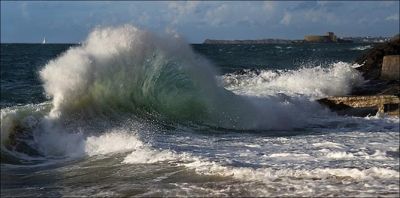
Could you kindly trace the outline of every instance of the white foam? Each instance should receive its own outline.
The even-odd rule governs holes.
[[[151,163],[163,161],[172,161],[190,169],[194,169],[198,174],[222,176],[225,177],[232,177],[247,181],[255,181],[270,182],[278,178],[285,179],[283,178],[311,179],[350,178],[357,181],[378,179],[394,179],[399,178],[399,172],[389,168],[374,167],[365,169],[337,168],[326,168],[304,169],[282,168],[278,169],[268,168],[261,168],[233,167],[221,164],[217,162],[208,160],[204,158],[197,157],[187,153],[180,153],[180,154],[166,150],[164,151],[159,151],[147,148],[143,150],[133,152],[126,157],[123,162],[126,163]],[[300,158],[305,159],[311,157],[307,154],[281,153],[277,153],[269,156],[275,158],[283,157],[296,158]],[[331,156],[341,158],[354,157],[353,154],[337,152]]]
[[[314,143],[313,146],[316,147],[331,148],[340,148],[338,149],[344,148],[344,145],[337,143],[331,142],[325,141],[327,142]]]
[[[372,46],[370,45],[361,45],[363,46],[359,46],[351,48],[351,50],[357,50],[361,51],[366,50],[372,48]]]
[[[85,135],[85,132],[75,132],[67,130],[59,129],[58,126],[54,126],[49,129],[52,132],[43,132],[34,137],[39,146],[40,151],[48,156],[52,156],[73,157],[73,158],[87,156],[99,156],[120,153],[130,153],[123,162],[130,163],[154,163],[160,161],[171,159],[174,155],[169,151],[160,151],[153,149],[148,145],[144,143],[139,139],[136,131],[129,131],[123,128],[114,128],[109,131],[97,131],[98,135]]]
[[[83,45],[71,48],[57,58],[49,62],[40,72],[40,76],[44,84],[44,88],[48,96],[52,97],[53,107],[50,116],[57,117],[73,112],[84,112],[98,116],[98,111],[102,112],[111,110],[116,111],[116,106],[128,111],[141,106],[153,107],[157,111],[175,116],[185,116],[179,109],[185,109],[185,105],[196,102],[205,104],[210,97],[219,94],[215,92],[223,91],[216,86],[214,69],[208,61],[196,55],[186,43],[176,38],[164,38],[130,25],[117,27],[98,28],[91,32]],[[187,85],[193,87],[193,90],[188,90],[180,85],[184,80],[191,81],[202,90],[207,90],[210,94],[193,96],[200,91],[188,81]],[[167,81],[165,82],[157,81],[160,79]]]
[[[290,159],[291,160],[301,160],[310,158],[311,156],[307,154],[295,153],[274,153],[270,155],[269,156],[269,157],[274,158],[278,158],[284,160],[282,159],[286,160]]]
[[[189,45],[181,40],[174,38],[164,38],[129,25],[117,27],[99,28],[90,33],[84,44],[70,49],[59,57],[49,62],[40,72],[46,93],[53,99],[53,108],[50,114],[50,118],[58,118],[67,115],[97,117],[103,115],[108,116],[124,111],[138,113],[140,109],[151,112],[151,115],[160,115],[167,118],[171,117],[175,120],[185,120],[198,122],[213,126],[237,129],[288,129],[305,125],[308,117],[322,111],[321,106],[302,100],[294,100],[285,96],[272,97],[267,100],[254,97],[238,96],[219,86],[215,78],[214,66],[205,59],[193,53]],[[351,73],[346,66],[337,67],[328,71],[321,69],[306,69],[296,72],[292,75],[284,74],[278,78],[284,78],[278,82],[287,82],[296,89],[297,80],[311,76],[317,76],[316,72],[322,73],[320,79],[331,76],[329,89],[338,86],[335,90],[350,89],[343,86],[345,80],[336,80],[336,76],[341,79],[348,78]],[[308,86],[316,83],[319,79],[317,81],[299,86],[312,92],[316,88]]]
[[[202,160],[196,160],[190,163],[184,164],[186,167],[195,169],[197,173],[202,174],[232,177],[248,181],[257,181],[270,182],[275,179],[279,178],[283,179],[284,178],[313,179],[318,178],[318,179],[340,178],[349,178],[360,181],[365,180],[372,180],[377,178],[384,179],[394,179],[399,178],[399,172],[391,169],[374,167],[362,170],[358,169],[342,168],[319,168],[310,170],[302,169],[294,169],[284,168],[276,170],[269,168],[260,168],[256,169],[250,168],[238,168],[223,166],[215,162],[209,162]]]
[[[14,133],[16,128],[20,128],[27,130],[31,130],[36,127],[45,114],[49,111],[49,107],[50,107],[49,103],[43,103],[35,105],[30,104],[23,106],[17,106],[1,109],[1,117],[0,121],[1,127],[1,143],[2,145],[8,141],[11,134]]]
[[[296,70],[280,71],[262,70],[259,75],[251,72],[243,75],[225,74],[222,78],[226,88],[240,94],[262,96],[275,95],[278,93],[283,93],[294,96],[299,94],[314,98],[319,98],[329,96],[344,95],[349,93],[352,87],[363,83],[364,81],[361,75],[350,63],[338,62],[326,68],[320,66],[309,68],[309,67]]]
[[[262,146],[255,144],[247,144],[244,146],[248,147],[253,148],[259,148]]]
[[[355,157],[352,153],[342,152],[331,152],[326,155],[327,158],[336,159],[350,159]]]
[[[143,149],[144,145],[143,142],[138,139],[134,133],[122,132],[114,129],[113,131],[104,134],[99,136],[90,136],[86,138],[85,143],[85,153],[91,156],[96,155],[102,155],[111,153],[131,151],[132,150]]]
[[[147,147],[143,147],[134,151],[124,158],[123,163],[131,164],[144,163],[153,163],[165,161],[172,161],[177,159],[178,158],[176,154],[170,151],[165,150],[161,151],[153,149]]]
[[[93,156],[120,153],[125,153],[129,152],[129,154],[124,158],[123,163],[154,163],[158,162],[171,160],[178,159],[178,155],[173,152],[168,150],[158,150],[150,147],[151,146],[144,143],[140,140],[135,132],[129,132],[123,129],[115,129],[98,136],[90,136],[83,138],[81,142],[84,154],[85,155]],[[78,153],[80,153],[69,149],[66,149],[69,155]],[[179,156],[182,158],[183,155]],[[71,141],[68,142],[71,144]]]
[[[34,113],[30,111],[25,114],[19,110],[7,111],[2,111],[2,134],[5,138],[1,140],[5,142],[9,131],[13,132],[13,127],[24,127],[25,132],[32,135],[32,139],[25,140],[29,145],[33,145],[32,149],[37,149],[38,152],[49,158],[56,159],[68,157],[76,157],[101,155],[131,151],[137,149],[141,149],[147,146],[137,138],[136,131],[130,131],[130,129],[118,128],[113,127],[109,130],[95,127],[94,133],[88,129],[91,125],[81,125],[77,127],[73,125],[66,125],[62,122],[60,120],[45,116],[48,111],[40,112],[41,116],[33,117]],[[27,160],[32,160],[27,156],[25,157],[17,152],[12,151],[13,154]],[[73,124],[79,125],[79,122]]]
[[[387,160],[391,158],[386,155],[386,152],[384,152],[380,150],[375,150],[376,151],[372,154],[369,154],[365,152],[362,151],[358,152],[359,155],[364,158],[368,160]]]
[[[46,156],[50,158],[71,157],[80,157],[85,155],[84,148],[85,144],[84,141],[85,135],[80,131],[75,131],[65,128],[56,121],[47,117],[42,119],[39,127],[34,130],[33,133],[34,142],[36,143],[38,151]]]

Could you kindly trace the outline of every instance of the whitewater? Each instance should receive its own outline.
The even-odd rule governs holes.
[[[308,61],[295,68],[259,67],[255,69],[231,68],[222,73],[217,61],[195,51],[182,38],[166,35],[158,35],[130,25],[94,29],[82,44],[73,46],[47,61],[36,71],[46,98],[43,102],[1,106],[1,196],[235,196],[399,196],[399,118],[374,115],[363,117],[338,116],[315,101],[326,96],[346,95],[355,87],[366,82],[355,68],[359,66],[342,60],[323,63]],[[245,50],[256,53],[265,52],[255,46],[233,46],[228,49],[222,46],[217,50],[229,54]],[[299,53],[311,46],[271,47],[271,53]],[[353,46],[344,46],[341,50],[356,51]]]

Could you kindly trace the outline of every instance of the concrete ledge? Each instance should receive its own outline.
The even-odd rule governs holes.
[[[371,115],[378,112],[383,113],[388,115],[392,115],[399,116],[399,112],[400,100],[399,96],[391,95],[375,95],[373,96],[351,96],[331,97],[325,98],[318,100],[319,103],[324,105],[328,107],[333,111],[337,112],[340,114],[348,115],[361,116]]]

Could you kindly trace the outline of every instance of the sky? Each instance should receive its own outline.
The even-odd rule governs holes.
[[[282,1],[255,1],[229,2],[169,1],[153,1],[141,2],[137,1],[107,2],[80,1],[49,2],[31,1],[27,2],[19,1],[1,1],[1,43],[34,43],[41,42],[45,36],[47,43],[75,43],[83,41],[91,30],[96,27],[115,26],[126,24],[131,24],[147,30],[161,34],[178,35],[192,43],[200,43],[207,39],[261,39],[266,38],[301,39],[307,34],[325,34],[325,32],[332,31],[340,37],[353,36],[393,36],[399,32],[399,1]]]

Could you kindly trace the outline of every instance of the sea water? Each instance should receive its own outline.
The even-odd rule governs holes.
[[[184,39],[156,34],[128,25],[119,27],[99,28],[92,31],[81,45],[69,44],[1,44],[1,196],[377,196],[399,196],[399,118],[371,115],[364,117],[338,116],[315,101],[323,97],[349,94],[352,88],[366,82],[352,61],[366,51],[373,44],[308,44],[222,45],[187,44]]]

